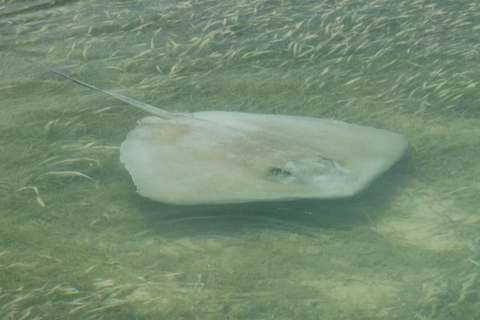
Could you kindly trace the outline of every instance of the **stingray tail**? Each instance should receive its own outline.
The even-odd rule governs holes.
[[[145,103],[136,100],[123,95],[94,86],[79,80],[68,75],[64,73],[51,68],[46,66],[42,66],[46,69],[72,81],[85,87],[98,91],[116,98],[126,103],[143,110],[149,113],[157,116],[167,120],[170,120],[178,117],[179,115],[169,112]]]

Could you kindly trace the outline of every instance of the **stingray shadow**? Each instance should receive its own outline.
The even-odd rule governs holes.
[[[355,225],[364,223],[364,217],[358,213],[352,200],[342,201],[297,200],[289,202],[246,203],[238,204],[216,205],[207,205],[187,207],[173,207],[165,205],[150,203],[145,205],[151,209],[144,211],[145,218],[149,220],[149,224],[156,230],[163,233],[168,232],[179,233],[183,230],[189,233],[202,234],[230,234],[260,228],[264,229],[287,230],[294,232],[305,233],[312,229],[323,228],[332,228],[349,229]]]

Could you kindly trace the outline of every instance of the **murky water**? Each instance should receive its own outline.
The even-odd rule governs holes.
[[[163,1],[140,0],[136,1],[4,1],[0,3],[0,169],[0,314],[3,319],[479,319],[480,315],[479,165],[480,135],[479,114],[480,5],[475,2],[393,1]],[[119,161],[119,146],[145,113],[68,81],[42,68],[42,63],[98,86],[112,90],[170,111],[226,110],[337,119],[403,133],[411,143],[405,157],[361,195],[345,200],[271,203],[180,208],[151,202],[137,195],[131,178]]]

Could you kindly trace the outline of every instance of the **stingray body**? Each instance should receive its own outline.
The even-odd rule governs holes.
[[[139,125],[129,133],[120,150],[120,159],[131,175],[140,195],[159,202],[177,205],[216,204],[303,199],[311,198],[326,199],[348,197],[361,192],[379,175],[392,166],[405,152],[408,143],[401,134],[333,120],[281,115],[268,115],[234,112],[213,111],[189,113],[171,113],[113,92],[90,85],[58,71],[49,69],[54,72],[82,85],[115,97],[154,115],[139,120]]]

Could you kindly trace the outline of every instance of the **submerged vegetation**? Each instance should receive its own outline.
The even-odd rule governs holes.
[[[479,195],[480,111],[480,4],[475,1],[380,0],[366,1],[231,1],[227,0],[169,1],[58,1],[32,2],[2,1],[0,57],[2,107],[0,111],[0,318],[4,319],[446,319],[478,319],[480,315],[480,204]],[[343,200],[191,208],[183,211],[139,198],[129,175],[118,160],[118,147],[144,113],[61,79],[38,67],[37,62],[56,68],[88,82],[171,111],[224,110],[330,118],[401,132],[411,144],[403,160],[358,197]]]

